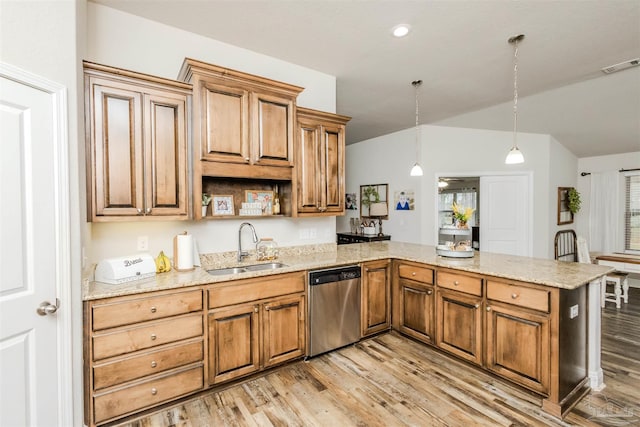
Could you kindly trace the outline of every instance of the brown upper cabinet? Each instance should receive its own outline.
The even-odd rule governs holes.
[[[193,188],[194,200],[198,200],[203,191],[203,177],[210,177],[291,182],[294,156],[296,97],[304,88],[186,58],[183,63],[178,79],[193,84]],[[201,218],[200,212],[196,211],[195,218]]]
[[[345,127],[350,117],[298,107],[297,112],[298,140],[296,160],[297,212],[299,216],[344,215],[345,205],[344,199],[345,189]]]
[[[187,154],[187,120],[191,86],[183,83],[84,61],[85,89],[85,118],[87,154],[88,221],[130,220],[134,218],[157,219],[188,219]]]

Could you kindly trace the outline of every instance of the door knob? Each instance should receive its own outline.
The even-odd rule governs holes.
[[[42,316],[50,315],[56,313],[59,307],[59,299],[56,298],[56,304],[54,305],[50,303],[47,301],[42,302],[36,310],[39,315]]]

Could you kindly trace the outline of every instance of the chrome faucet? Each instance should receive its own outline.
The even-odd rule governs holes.
[[[252,232],[253,242],[256,243],[258,242],[258,237],[255,230],[254,226],[247,222],[245,222],[240,225],[238,235],[238,253],[237,258],[238,262],[242,262],[243,258],[249,255],[247,251],[242,251],[242,230],[244,226],[249,226]]]

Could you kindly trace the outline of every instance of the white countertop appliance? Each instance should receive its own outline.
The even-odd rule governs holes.
[[[150,278],[155,276],[156,272],[156,266],[154,261],[150,254],[145,253],[122,257],[106,259],[99,262],[96,267],[95,274],[95,281],[110,284],[120,284],[128,282]]]

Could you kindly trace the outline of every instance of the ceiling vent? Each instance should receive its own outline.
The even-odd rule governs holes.
[[[631,60],[630,60],[613,65],[605,67],[601,69],[605,74],[609,74],[623,70],[629,68],[640,65],[640,58],[636,58]]]

